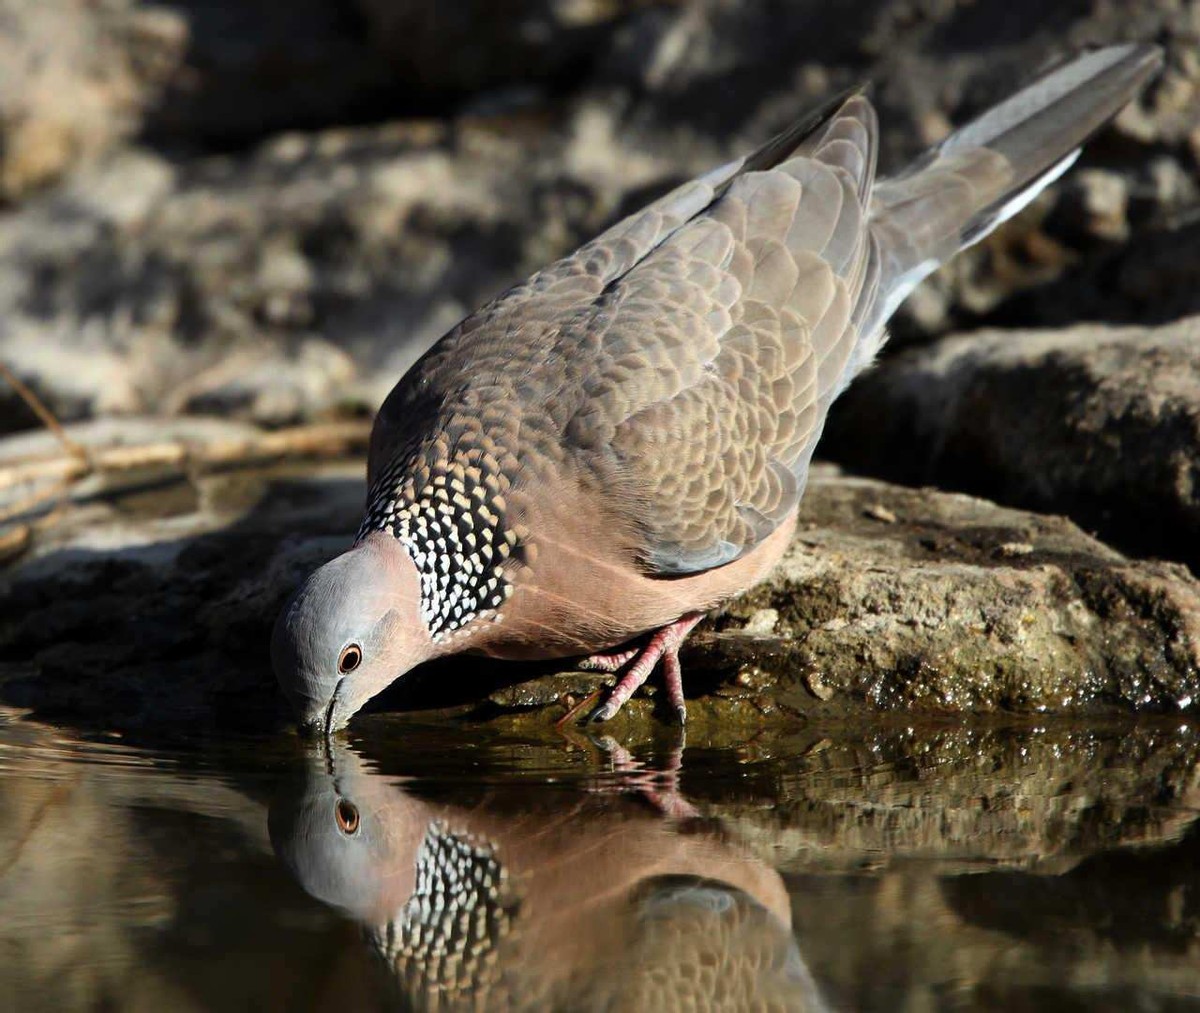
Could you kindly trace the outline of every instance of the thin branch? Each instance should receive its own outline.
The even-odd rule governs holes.
[[[46,481],[71,482],[93,473],[117,473],[149,468],[185,472],[192,469],[245,466],[291,457],[332,456],[366,446],[371,426],[367,420],[306,425],[273,432],[257,433],[240,438],[219,438],[202,444],[179,440],[148,444],[94,449],[85,461],[75,456],[55,456],[16,460],[0,468],[0,491],[24,484]]]
[[[307,425],[274,432],[258,432],[239,438],[220,438],[201,443],[181,440],[139,445],[97,448],[86,454],[64,434],[59,437],[68,449],[68,454],[14,460],[0,467],[0,493],[32,484],[34,490],[6,506],[0,506],[0,524],[13,524],[6,530],[0,530],[0,565],[20,555],[30,546],[34,532],[54,524],[74,483],[91,475],[114,475],[155,469],[162,478],[183,480],[202,470],[227,470],[291,458],[334,457],[364,448],[369,440],[370,421],[352,421]],[[56,498],[57,506],[35,523],[12,523]]]
[[[86,451],[69,437],[61,424],[49,409],[32,390],[11,371],[4,363],[0,361],[0,373],[41,422],[56,436],[66,450],[74,457],[86,461]]]

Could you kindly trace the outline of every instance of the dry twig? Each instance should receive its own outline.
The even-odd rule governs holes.
[[[17,394],[46,427],[57,437],[64,447],[73,456],[86,461],[86,452],[68,436],[61,424],[49,409],[26,384],[17,377],[4,363],[0,361],[0,376],[4,377]]]
[[[291,458],[338,456],[366,446],[371,423],[363,420],[312,424],[271,432],[256,432],[241,438],[217,438],[206,441],[174,440],[138,445],[85,448],[73,440],[50,410],[6,365],[0,362],[0,374],[58,440],[65,453],[12,460],[0,466],[0,493],[31,485],[33,491],[0,508],[0,525],[15,521],[54,499],[60,507],[78,481],[93,475],[116,475],[148,470],[157,472],[156,479],[185,479],[198,471],[243,467]],[[31,543],[35,524],[19,523],[0,533],[0,563],[22,554]],[[37,522],[36,527],[52,524],[59,515],[57,508]]]
[[[71,483],[94,473],[117,473],[154,468],[182,474],[194,469],[239,467],[294,457],[335,456],[364,446],[369,438],[370,424],[367,420],[304,425],[274,432],[257,433],[243,438],[220,438],[208,442],[166,441],[160,443],[100,448],[83,457],[72,454],[17,460],[0,467],[0,492],[20,485],[48,481]]]

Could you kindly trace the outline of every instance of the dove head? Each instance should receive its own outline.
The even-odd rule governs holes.
[[[420,611],[420,576],[403,545],[388,535],[373,532],[350,550],[321,567],[306,580],[279,616],[272,639],[272,660],[276,675],[302,726],[311,731],[331,732],[343,726],[366,702],[412,668],[437,653]]]

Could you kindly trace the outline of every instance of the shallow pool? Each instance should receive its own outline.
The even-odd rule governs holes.
[[[31,723],[13,712],[0,723],[0,793],[8,815],[0,835],[0,1006],[22,1010],[543,1009],[770,1008],[784,1010],[1175,1010],[1200,1005],[1200,736],[1180,723],[1069,725],[799,728],[733,744],[690,740],[662,727],[624,745],[533,719],[482,723],[376,716],[330,747],[289,737],[183,742],[158,748]]]

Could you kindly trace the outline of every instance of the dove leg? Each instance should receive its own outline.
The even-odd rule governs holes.
[[[646,680],[658,662],[662,660],[668,700],[682,724],[686,719],[686,709],[683,695],[681,667],[677,653],[689,633],[702,617],[703,613],[691,613],[657,630],[643,648],[590,657],[580,666],[588,670],[615,671],[632,660],[631,665],[610,693],[609,698],[590,715],[589,721],[600,722],[611,719]]]

